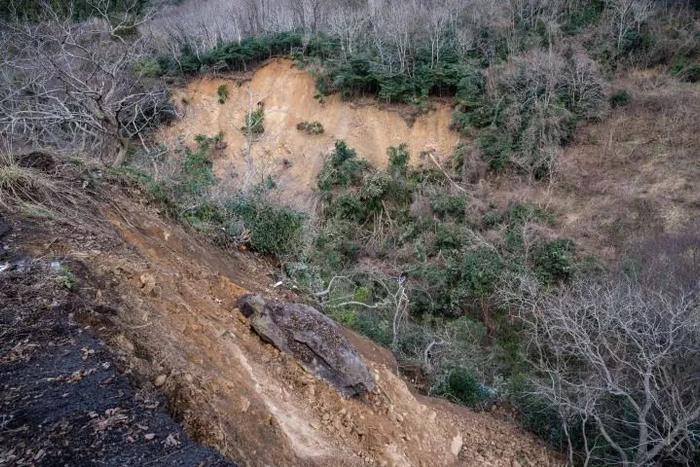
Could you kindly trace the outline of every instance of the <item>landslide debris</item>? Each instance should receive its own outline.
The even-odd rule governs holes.
[[[342,333],[338,324],[312,307],[307,305],[296,303],[282,303],[263,299],[260,295],[246,294],[238,300],[237,305],[241,312],[250,320],[251,326],[259,336],[281,351],[291,354],[312,374],[330,383],[346,396],[355,396],[364,394],[373,390],[375,383],[367,367],[357,352]]]

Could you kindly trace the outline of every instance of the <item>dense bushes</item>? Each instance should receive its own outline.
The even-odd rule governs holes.
[[[454,115],[454,125],[466,132],[481,128],[477,139],[482,150],[482,154],[492,170],[499,171],[511,166],[537,179],[549,174],[554,164],[559,146],[569,141],[577,121],[602,117],[607,103],[605,82],[593,62],[584,53],[566,49],[562,55],[553,51],[533,50],[522,55],[513,57],[506,63],[489,70],[487,86],[481,85],[478,75],[473,75],[460,90],[460,99]],[[480,89],[485,89],[483,95],[479,95]]]
[[[321,191],[327,192],[336,187],[348,187],[352,185],[358,185],[368,166],[367,162],[357,158],[356,152],[352,149],[348,147],[344,141],[336,141],[334,150],[318,176],[318,186]]]
[[[459,403],[472,407],[476,406],[480,403],[488,399],[491,394],[479,381],[476,375],[468,369],[457,367],[452,369],[447,370],[441,381],[434,390],[435,394],[452,399]]]
[[[245,70],[250,65],[275,56],[290,55],[297,48],[303,47],[303,36],[300,32],[290,31],[244,38],[240,41],[222,43],[203,53],[197,53],[188,45],[184,45],[178,56],[162,55],[158,58],[161,69],[167,73],[193,73],[210,69],[219,70]]]
[[[290,209],[273,204],[259,195],[251,197],[240,196],[227,201],[224,206],[227,211],[240,218],[250,235],[250,244],[253,249],[262,253],[274,255],[280,257],[300,251],[303,245],[302,234],[305,219],[303,215]]]
[[[428,54],[416,54],[414,66],[409,70],[400,71],[385,63],[379,55],[363,52],[346,58],[321,61],[317,79],[319,91],[323,94],[339,92],[346,97],[361,95],[376,95],[381,99],[391,102],[422,103],[429,95],[454,95],[461,90],[464,97],[477,90],[468,88],[478,72],[475,67],[461,60],[454,43],[446,42],[440,52],[444,60],[435,64]]]

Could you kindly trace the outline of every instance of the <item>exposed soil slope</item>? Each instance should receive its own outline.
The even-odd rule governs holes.
[[[75,289],[88,286],[67,271],[74,266],[49,258],[30,258],[14,250],[12,234],[3,238],[3,222],[0,214],[0,350],[0,466],[57,466],[61,465],[144,466],[223,467],[236,465],[225,460],[221,454],[196,444],[183,432],[183,428],[165,411],[164,397],[156,392],[139,390],[127,376],[118,371],[119,364],[94,327],[88,324],[90,314],[99,309],[99,313],[111,313],[111,309],[95,307],[93,303],[82,299]]]
[[[415,395],[395,372],[396,364],[389,352],[354,334],[348,334],[373,372],[379,388],[363,399],[345,399],[325,383],[310,376],[296,361],[260,340],[233,303],[245,291],[256,291],[279,299],[290,298],[289,293],[265,286],[273,282],[266,264],[243,254],[237,257],[225,255],[179,227],[166,222],[116,192],[109,197],[116,201],[104,211],[113,234],[90,239],[66,233],[38,234],[29,245],[37,255],[76,258],[84,265],[92,283],[82,286],[81,292],[97,303],[118,308],[115,315],[98,316],[112,346],[120,351],[132,375],[155,383],[168,395],[171,408],[195,439],[215,448],[242,465],[348,466],[367,465],[438,466],[461,465],[555,465],[559,459],[533,437],[506,422],[440,401]]]
[[[161,133],[166,141],[192,145],[194,137],[199,134],[212,136],[222,131],[227,145],[222,157],[215,161],[215,173],[220,177],[224,187],[235,187],[250,180],[257,182],[271,174],[289,198],[309,204],[311,190],[315,187],[316,177],[336,140],[343,139],[362,156],[377,166],[385,166],[387,162],[386,152],[389,147],[407,143],[415,162],[419,162],[419,155],[426,150],[439,156],[450,154],[459,139],[457,133],[450,131],[451,107],[445,104],[435,104],[433,110],[413,118],[403,118],[401,113],[411,110],[406,106],[380,108],[375,100],[345,102],[337,95],[327,97],[323,103],[314,98],[316,91],[314,79],[308,72],[296,68],[291,60],[275,59],[262,66],[246,80],[239,75],[226,79],[196,78],[183,88],[174,91],[174,99],[184,117]],[[247,112],[260,102],[264,103],[264,133],[256,136],[248,158],[248,139],[241,130]],[[310,135],[295,128],[301,121],[320,121],[325,131],[320,135]],[[225,83],[230,95],[224,105],[218,102],[217,88]]]
[[[613,82],[613,89],[627,89],[632,95],[631,104],[613,110],[603,121],[586,124],[579,128],[572,142],[563,149],[553,184],[542,181],[534,183],[513,175],[482,177],[470,188],[477,212],[479,203],[485,207],[493,203],[502,208],[514,201],[528,201],[551,208],[558,219],[551,235],[562,235],[575,239],[580,252],[597,256],[612,262],[637,238],[685,229],[699,216],[700,198],[697,181],[700,177],[700,90],[697,85],[679,82],[655,70],[631,72]],[[174,92],[184,117],[161,133],[166,142],[191,144],[195,135],[224,132],[226,147],[215,161],[215,171],[222,181],[220,188],[223,192],[236,191],[252,172],[255,184],[268,174],[277,178],[285,202],[301,208],[311,208],[317,174],[336,139],[345,139],[359,154],[378,166],[387,165],[386,148],[404,142],[409,145],[413,163],[433,163],[420,159],[421,151],[433,151],[438,158],[450,155],[459,140],[457,133],[450,131],[451,109],[446,103],[435,104],[432,112],[420,115],[411,126],[400,114],[408,111],[406,107],[383,108],[375,99],[344,102],[334,94],[323,105],[314,99],[315,89],[313,77],[287,60],[273,60],[246,77],[238,75],[229,79],[198,78]],[[265,102],[265,131],[252,146],[251,157],[247,158],[247,140],[241,129],[252,96],[253,107],[259,101]],[[324,135],[314,136],[298,131],[295,126],[302,120],[319,120],[326,129]],[[217,86],[228,84],[230,97],[224,105],[218,103]]]

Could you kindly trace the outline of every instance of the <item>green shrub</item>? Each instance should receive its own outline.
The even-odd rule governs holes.
[[[447,397],[470,407],[476,407],[490,398],[491,394],[479,381],[473,371],[460,367],[456,367],[446,371],[441,380],[433,390],[435,394]]]
[[[465,233],[463,228],[459,225],[451,223],[444,222],[436,225],[434,247],[435,245],[435,253],[447,250],[457,250],[462,247],[465,241]]]
[[[535,246],[532,257],[536,274],[545,283],[550,284],[562,281],[568,280],[574,271],[575,243],[569,239],[556,239],[551,241],[544,241]]]
[[[321,123],[317,121],[304,121],[297,124],[297,130],[302,131],[308,134],[313,135],[319,135],[324,133],[324,129]]]
[[[244,125],[241,129],[242,132],[248,136],[252,136],[261,134],[265,132],[264,123],[264,106],[259,103],[255,110],[251,111],[246,114]]]
[[[352,220],[358,222],[363,221],[366,219],[368,211],[366,206],[355,193],[341,193],[332,200],[326,209],[326,217],[336,217],[347,220]]]
[[[626,90],[622,89],[614,92],[610,97],[610,105],[614,108],[621,107],[625,106],[629,104],[632,98],[631,94]]]
[[[228,87],[226,84],[222,84],[218,86],[217,90],[218,102],[221,104],[223,104],[228,100],[229,96],[229,92]]]
[[[222,70],[235,71],[245,70],[251,64],[277,56],[289,55],[294,49],[303,47],[303,35],[298,31],[286,31],[282,32],[251,37],[246,37],[239,41],[223,42],[205,52],[195,52],[191,47],[185,46],[181,49],[180,54],[177,60],[166,56],[160,57],[163,68],[172,74],[179,73],[188,74],[206,70],[208,68],[214,68]]]
[[[64,264],[61,264],[58,270],[55,278],[57,283],[62,287],[69,291],[76,291],[77,287],[78,281],[75,275],[70,269],[69,267]]]
[[[523,225],[524,223],[532,221],[552,225],[555,221],[553,213],[546,209],[540,208],[529,202],[514,202],[509,205],[507,210],[503,217],[510,225]]]
[[[693,61],[690,59],[685,57],[676,61],[671,68],[671,73],[675,76],[684,81],[692,83],[696,83],[700,81],[700,64],[697,60]]]
[[[386,319],[370,311],[360,309],[355,311],[356,315],[356,319],[351,326],[352,329],[361,334],[384,346],[389,347],[392,340],[392,332],[391,323]]]
[[[390,192],[393,187],[393,181],[389,174],[383,171],[377,170],[373,170],[366,174],[362,182],[362,185],[360,189],[360,196],[362,200],[366,204],[368,211],[379,211],[382,207],[382,201]]]
[[[185,159],[182,164],[180,173],[177,178],[176,190],[176,198],[183,195],[196,197],[203,196],[213,186],[216,180],[213,174],[212,167],[212,163],[209,152],[212,144],[219,140],[201,135],[199,135],[194,138],[198,145],[196,150],[186,149]]]
[[[469,296],[480,299],[487,298],[494,292],[504,268],[503,260],[497,252],[493,250],[484,248],[467,251],[462,258],[461,269],[462,278],[461,282],[466,286]]]
[[[488,164],[490,169],[497,172],[502,171],[510,165],[513,148],[512,137],[508,134],[494,130],[489,130],[482,134],[477,140],[477,142],[482,151],[482,157]]]
[[[389,159],[389,173],[395,178],[406,177],[408,172],[408,165],[410,158],[410,153],[408,152],[408,148],[406,144],[402,144],[397,147],[391,147],[386,151]]]
[[[586,28],[591,26],[599,21],[605,9],[605,0],[593,0],[586,2],[579,2],[569,7],[565,21],[561,27],[562,31],[569,36],[580,32]]]
[[[467,204],[467,199],[465,195],[459,194],[456,195],[442,192],[438,192],[431,200],[431,207],[434,212],[441,217],[452,216],[460,218],[464,217]]]
[[[491,209],[484,214],[481,222],[484,228],[488,229],[496,226],[502,222],[504,217],[503,217],[502,213],[495,209]]]
[[[302,236],[305,218],[303,214],[285,207],[277,206],[261,197],[238,197],[225,202],[225,208],[232,214],[240,217],[243,221],[250,234],[250,243],[252,248],[258,252],[280,256],[293,254],[299,251],[303,244]]]
[[[318,186],[321,191],[329,191],[334,188],[339,187],[359,186],[362,180],[363,175],[369,165],[365,160],[357,158],[356,152],[352,149],[348,147],[344,141],[340,140],[335,143],[334,150],[327,159],[318,177]]]
[[[139,75],[148,78],[156,78],[162,76],[164,72],[160,64],[157,60],[150,58],[145,58],[137,63],[135,66],[135,72]]]

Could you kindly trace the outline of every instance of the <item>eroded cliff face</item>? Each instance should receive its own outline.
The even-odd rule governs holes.
[[[451,108],[447,103],[432,103],[432,110],[416,116],[406,115],[413,110],[407,106],[381,106],[375,99],[344,101],[336,94],[320,100],[313,98],[317,93],[312,75],[295,67],[292,61],[275,58],[244,79],[240,75],[225,79],[199,78],[174,91],[173,97],[183,117],[160,134],[168,144],[192,145],[197,134],[212,136],[222,131],[226,145],[214,163],[215,174],[220,178],[222,189],[235,189],[247,183],[258,183],[269,175],[275,179],[290,203],[309,207],[312,202],[311,192],[316,186],[316,177],[336,140],[344,140],[362,156],[378,167],[387,166],[387,148],[406,143],[412,155],[412,163],[433,163],[420,154],[431,153],[436,159],[451,155],[459,140],[458,134],[450,130]],[[251,140],[241,131],[247,112],[258,107],[261,102],[264,109],[264,132]],[[296,128],[302,121],[319,121],[325,130],[321,135],[311,135]],[[225,103],[220,104],[216,89],[226,84],[229,96]]]
[[[247,253],[225,254],[176,224],[159,218],[157,213],[114,191],[101,213],[102,234],[77,234],[72,229],[34,229],[24,246],[37,255],[59,256],[84,265],[80,276],[88,279],[79,287],[85,299],[95,304],[91,327],[103,334],[110,348],[118,350],[125,370],[143,384],[165,392],[170,408],[194,439],[214,448],[241,465],[340,466],[374,465],[431,466],[468,465],[554,465],[559,459],[541,443],[512,424],[443,401],[416,395],[396,371],[396,362],[388,351],[346,330],[346,335],[365,363],[377,385],[363,397],[346,398],[326,382],[311,375],[291,356],[264,342],[251,328],[249,320],[235,307],[236,300],[248,291],[284,301],[295,301],[294,293],[273,287],[272,269],[263,261]]]

